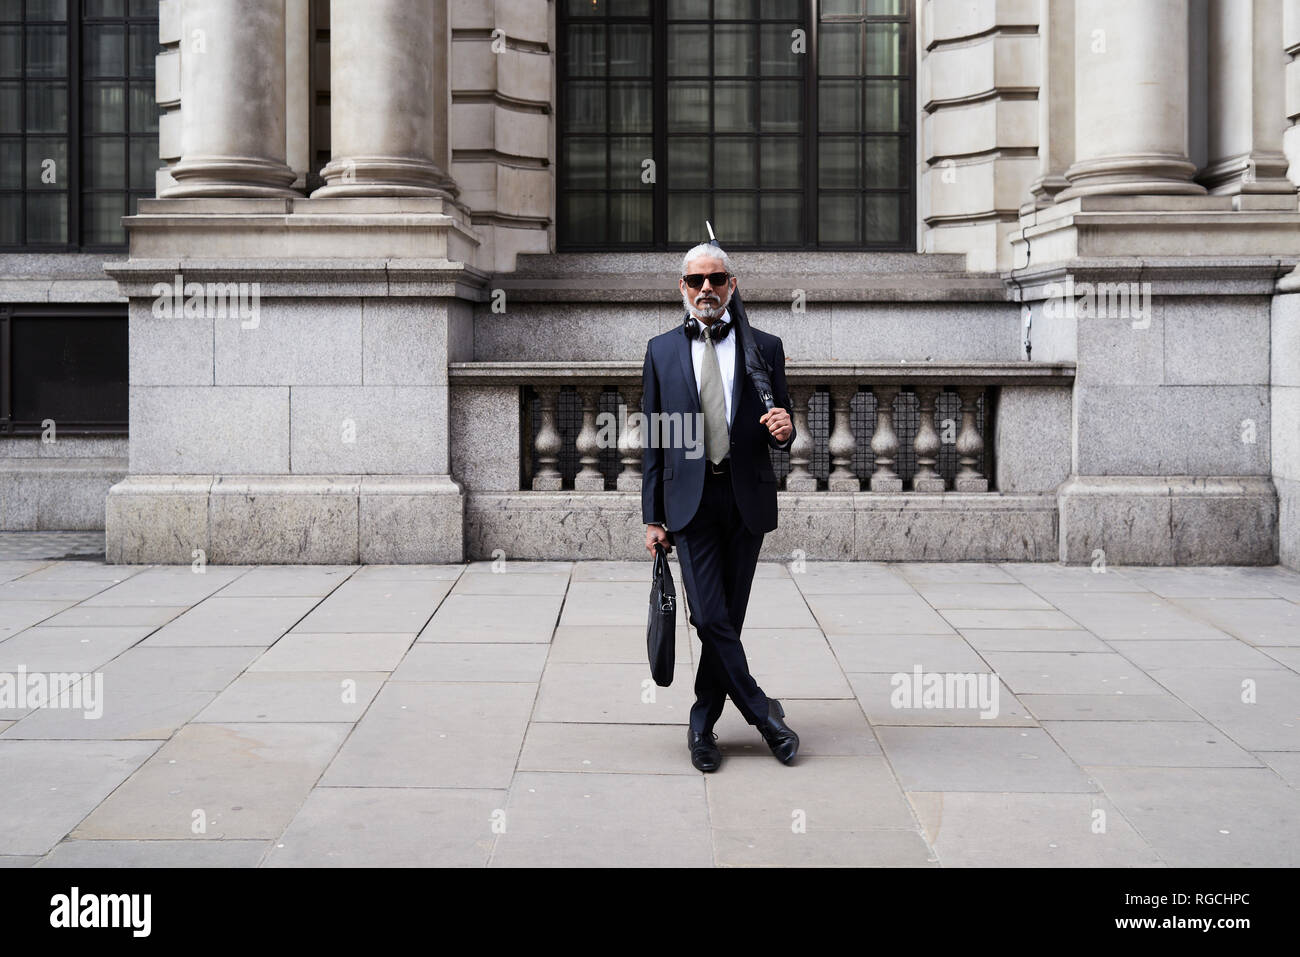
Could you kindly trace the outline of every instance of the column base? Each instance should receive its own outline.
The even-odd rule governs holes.
[[[162,198],[212,197],[301,197],[299,193],[290,188],[296,177],[296,173],[283,163],[252,157],[194,156],[185,158],[169,171],[177,183],[160,194]]]
[[[1278,561],[1278,499],[1273,483],[1268,477],[1128,476],[1085,477],[1073,476],[1057,491],[1060,519],[1060,561],[1087,565],[1102,559],[1108,564],[1162,565],[1266,565]]]
[[[1192,181],[1197,169],[1187,158],[1171,154],[1136,154],[1087,160],[1075,163],[1064,174],[1070,186],[1057,194],[1054,200],[1059,203],[1075,197],[1098,194],[1142,195],[1155,194],[1205,194],[1205,188]]]
[[[312,194],[312,199],[339,196],[432,196],[454,199],[459,191],[452,180],[431,161],[398,157],[353,157],[333,160],[322,169],[321,174],[326,183]]]
[[[111,488],[106,503],[106,562],[115,563],[188,564],[200,559],[210,564],[356,564],[455,563],[464,560],[464,495],[461,486],[448,475],[403,476],[289,475],[237,476],[129,476]]]

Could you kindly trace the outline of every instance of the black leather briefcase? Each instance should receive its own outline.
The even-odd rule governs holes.
[[[664,688],[672,684],[675,662],[675,629],[677,605],[675,587],[664,548],[661,544],[656,543],[650,596],[647,635],[647,650],[652,677],[656,684]]]

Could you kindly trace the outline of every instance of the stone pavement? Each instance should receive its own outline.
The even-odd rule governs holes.
[[[0,862],[13,866],[576,865],[1251,866],[1300,864],[1300,574],[1280,568],[1093,568],[1038,564],[760,564],[743,634],[754,674],[803,738],[799,759],[782,767],[730,704],[717,728],[725,757],[720,771],[704,776],[691,767],[684,739],[698,640],[680,623],[677,678],[669,689],[649,685],[644,642],[650,562],[508,562],[445,566],[147,567],[31,558],[0,560],[0,673],[79,672],[102,675],[102,717],[20,702],[0,713]],[[894,677],[997,674],[997,716],[981,717],[981,706],[897,707]]]

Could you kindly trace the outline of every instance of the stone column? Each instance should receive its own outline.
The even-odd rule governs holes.
[[[326,184],[312,196],[418,196],[453,197],[457,189],[438,161],[446,143],[444,102],[448,94],[446,0],[331,0],[331,159],[321,172]]]
[[[1204,194],[1204,188],[1191,181],[1196,169],[1188,157],[1188,7],[1184,0],[1075,0],[1075,161],[1065,173],[1071,187],[1058,194],[1058,201],[1089,194]]]
[[[285,0],[243,0],[240,4],[215,0],[182,0],[181,19],[182,160],[170,171],[177,183],[163,192],[164,197],[289,197],[297,195],[289,187],[296,177],[286,163],[286,35]]]
[[[1286,178],[1287,161],[1283,151],[1283,137],[1286,127],[1286,66],[1289,59],[1279,39],[1283,31],[1283,0],[1256,0],[1245,4],[1227,0],[1209,0],[1209,112],[1208,135],[1209,163],[1200,180],[1215,194],[1266,193],[1295,194],[1295,188]]]
[[[1030,188],[1030,207],[1043,207],[1051,204],[1055,195],[1069,186],[1064,174],[1075,158],[1074,137],[1075,82],[1074,71],[1074,0],[1039,0],[1040,82],[1038,109],[1039,131],[1039,173]]]

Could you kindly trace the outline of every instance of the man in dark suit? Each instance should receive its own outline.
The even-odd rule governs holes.
[[[768,412],[748,376],[727,306],[738,285],[724,251],[713,245],[699,245],[686,254],[679,286],[687,313],[681,326],[648,341],[643,376],[644,448],[642,502],[648,552],[661,542],[668,552],[676,545],[691,618],[702,642],[687,740],[694,766],[704,772],[716,770],[721,760],[713,728],[729,696],[749,724],[756,726],[776,757],[787,765],[797,753],[799,738],[785,723],[782,703],[766,696],[751,676],[740,636],[763,535],[777,527],[776,480],[768,449],[787,450],[795,438],[785,374],[781,339],[753,328],[753,339],[770,366],[774,398],[780,405]]]

